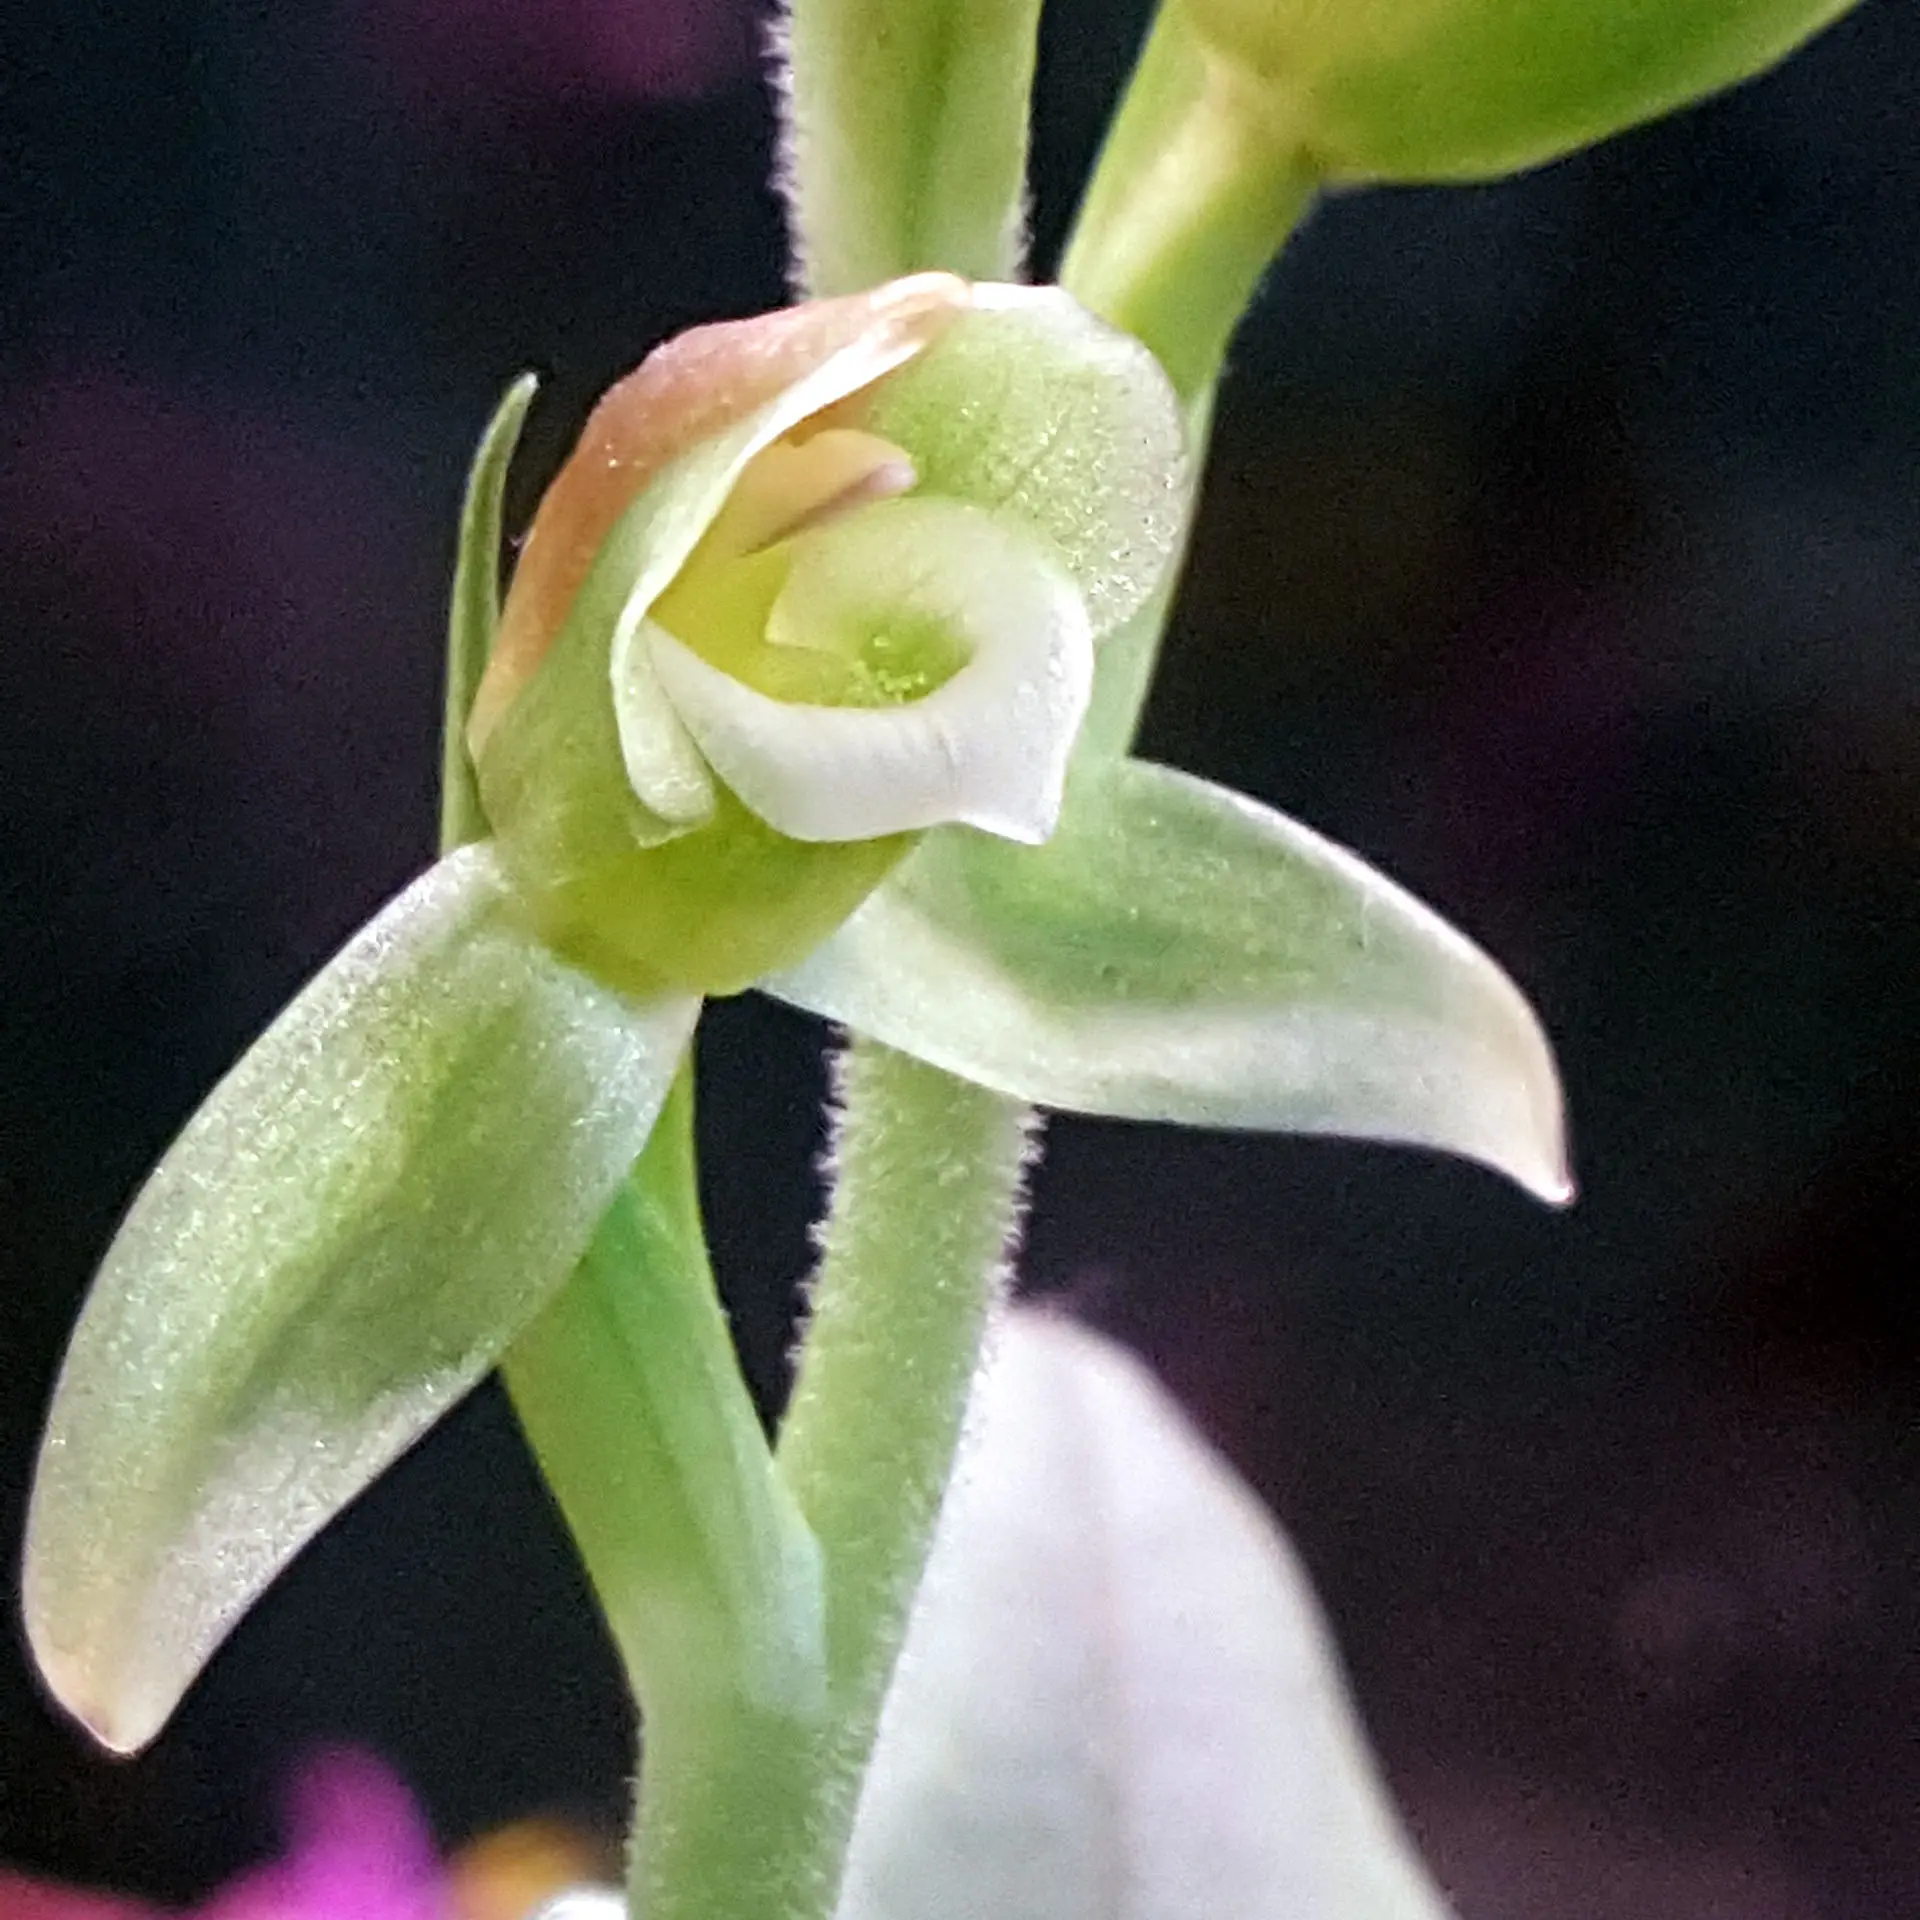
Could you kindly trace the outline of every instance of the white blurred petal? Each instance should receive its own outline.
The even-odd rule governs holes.
[[[1017,1311],[998,1330],[889,1700],[861,1803],[838,1920],[1445,1920],[1446,1908],[1412,1853],[1368,1754],[1322,1617],[1294,1554],[1262,1506],[1139,1363],[1114,1345],[1067,1322]]]

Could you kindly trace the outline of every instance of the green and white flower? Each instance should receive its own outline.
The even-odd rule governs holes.
[[[1356,858],[1242,796],[1080,743],[1102,646],[1163,587],[1191,503],[1181,410],[1154,360],[1057,291],[930,276],[680,337],[609,394],[535,520],[504,609],[496,608],[501,483],[530,390],[510,395],[477,461],[456,588],[456,662],[492,656],[467,737],[491,839],[453,851],[358,933],[214,1091],[137,1197],[96,1281],[57,1390],[29,1522],[24,1589],[30,1639],[53,1690],[110,1747],[147,1742],[228,1630],[305,1541],[492,1368],[568,1280],[657,1121],[706,996],[755,986],[994,1089],[1079,1112],[1400,1140],[1477,1158],[1549,1200],[1567,1196],[1560,1093],[1549,1048],[1524,998],[1484,954]]]

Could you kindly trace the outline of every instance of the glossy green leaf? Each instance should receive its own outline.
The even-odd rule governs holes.
[[[694,1000],[632,1004],[562,964],[520,928],[490,848],[480,844],[447,857],[368,924],[290,1006],[206,1101],[140,1192],[95,1281],[57,1387],[31,1506],[23,1574],[27,1629],[42,1671],[59,1699],[109,1747],[131,1751],[151,1738],[222,1638],[295,1551],[478,1381],[570,1272],[652,1124],[692,1031]]]
[[[1333,177],[1410,181],[1481,179],[1535,165],[1746,79],[1771,65],[1854,5],[1855,0],[1340,0],[1173,0],[1225,64],[1270,90],[1272,118]]]
[[[789,0],[785,37],[784,150],[779,180],[787,195],[798,274],[805,292],[814,296],[853,292],[915,270],[936,266],[977,280],[1011,280],[1021,263],[1028,120],[1040,0]]]
[[[1063,1110],[1206,1125],[1335,1134],[1424,1145],[1485,1162],[1549,1201],[1569,1198],[1561,1093],[1550,1048],[1525,998],[1484,952],[1353,855],[1247,798],[1144,762],[1094,762],[1075,771],[1058,833],[1043,847],[1021,850],[957,828],[932,835],[838,933],[799,965],[763,983],[778,996],[1001,1092]]]
[[[1001,1327],[976,1390],[969,1444],[946,1504],[863,1792],[838,1920],[1419,1920],[1444,1920],[1445,1906],[1411,1852],[1364,1745],[1326,1628],[1297,1561],[1267,1513],[1145,1370],[1121,1349],[1067,1322],[1019,1311]]]

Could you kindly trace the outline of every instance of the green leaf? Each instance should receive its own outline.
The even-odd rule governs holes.
[[[1365,1747],[1322,1619],[1294,1554],[1258,1502],[1135,1359],[1067,1321],[1016,1311],[1000,1329],[974,1399],[970,1445],[945,1506],[863,1793],[837,1920],[1421,1920],[1444,1920],[1445,1907],[1410,1850]]]
[[[304,1542],[473,1386],[567,1277],[652,1125],[690,1035],[698,1004],[685,998],[637,1006],[562,964],[520,928],[489,846],[447,857],[366,926],[277,1020],[201,1107],[138,1196],[95,1281],[56,1391],[30,1511],[23,1573],[27,1632],[52,1691],[109,1747],[129,1752],[151,1739],[223,1636]]]
[[[1487,179],[1541,163],[1758,74],[1847,10],[1855,0],[1341,0],[1173,0],[1225,66],[1270,91],[1272,117],[1326,173],[1336,178],[1417,181]]]
[[[804,291],[813,296],[853,292],[921,268],[939,267],[976,280],[1011,280],[1021,262],[1028,119],[1040,0],[790,0],[785,45],[783,185],[787,196],[798,275]]]
[[[462,511],[449,614],[447,668],[442,736],[441,841],[443,851],[483,837],[487,830],[474,771],[465,740],[467,716],[489,656],[499,621],[503,496],[508,472],[538,381],[530,372],[516,381],[503,398],[483,436],[472,466]]]
[[[1485,1162],[1549,1201],[1569,1198],[1561,1094],[1550,1048],[1522,994],[1482,951],[1353,855],[1247,798],[1141,761],[1097,762],[1075,769],[1058,833],[1043,848],[1017,849],[958,828],[934,833],[838,933],[798,966],[763,982],[769,992],[996,1090],[1055,1108],[1113,1116],[1354,1136],[1424,1145]]]

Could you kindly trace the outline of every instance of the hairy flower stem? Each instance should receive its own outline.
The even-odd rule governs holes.
[[[842,1057],[829,1208],[802,1362],[777,1462],[819,1542],[825,1562],[832,1710],[821,1813],[845,1840],[959,1440],[984,1334],[1017,1223],[1036,1122],[1023,1107],[877,1044],[855,1039]],[[1189,45],[1169,39],[1162,25],[1096,175],[1063,281],[1087,306],[1139,336],[1169,366],[1203,442],[1213,387],[1233,329],[1267,264],[1310,203],[1313,181],[1296,157],[1263,140],[1209,148],[1208,113]],[[1163,626],[1170,589],[1132,624],[1113,697],[1097,701],[1091,752],[1125,752]],[[1171,114],[1189,179],[1150,158]]]
[[[832,1148],[833,1204],[822,1232],[812,1320],[778,1455],[779,1467],[821,1545],[825,1566],[832,1715],[829,1813],[845,1836],[953,1462],[983,1335],[1017,1226],[1023,1170],[1030,1154],[1033,1118],[1023,1106],[873,1043],[855,1040],[838,1063],[840,1105]]]
[[[1134,334],[1153,350],[1190,407],[1206,393],[1217,377],[1232,335],[1267,268],[1313,199],[1318,179],[1309,158],[1292,138],[1275,95],[1204,48],[1177,9],[1160,13],[1103,150],[1062,263],[1060,283],[1089,309]]]

